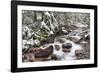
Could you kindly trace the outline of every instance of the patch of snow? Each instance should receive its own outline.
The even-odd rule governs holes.
[[[43,20],[41,23],[41,27],[39,28],[45,28],[45,29],[50,31],[50,29]]]
[[[55,33],[52,31],[50,31],[49,35],[53,35]]]
[[[45,16],[46,15],[50,17],[50,13],[49,12],[45,12]]]
[[[77,27],[79,28],[86,27],[89,25],[85,25],[81,23],[77,23],[75,24],[70,24]]]
[[[35,45],[39,46],[40,45],[40,41],[37,39],[34,41]]]

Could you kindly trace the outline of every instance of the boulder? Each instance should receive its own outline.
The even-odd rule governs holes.
[[[28,62],[39,61],[44,61],[49,60],[49,59],[51,56],[53,52],[53,46],[51,45],[49,46],[48,46],[44,48],[40,47],[42,48],[30,48],[28,51],[28,53],[24,53],[22,59],[23,57],[24,62]]]
[[[35,53],[35,58],[46,58],[50,56],[51,54],[52,56],[53,50],[53,46],[51,45],[49,46],[44,49],[38,49]]]
[[[81,36],[70,36],[69,39],[74,42],[76,43],[80,41],[82,38]]]
[[[62,43],[62,48],[70,49],[72,46],[72,44],[70,43],[64,43],[63,45]]]
[[[55,46],[55,50],[60,50],[60,46],[58,45],[53,45]]]
[[[85,47],[89,44],[88,43],[87,41],[81,41],[80,44]]]
[[[52,54],[54,55],[51,56],[51,60],[58,60],[57,55]]]
[[[77,59],[84,59],[84,51],[82,50],[75,50],[75,55]]]
[[[65,43],[66,42],[66,38],[58,37],[60,38],[56,38],[55,42]]]

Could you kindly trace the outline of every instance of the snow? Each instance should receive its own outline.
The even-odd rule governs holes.
[[[41,22],[41,27],[39,28],[44,28],[50,31],[50,28],[46,25],[44,21]]]
[[[40,41],[37,39],[34,41],[35,45],[39,46],[40,45]]]
[[[49,12],[45,12],[45,16],[46,15],[50,17],[50,13]]]
[[[49,35],[53,35],[55,33],[52,31],[50,31]]]

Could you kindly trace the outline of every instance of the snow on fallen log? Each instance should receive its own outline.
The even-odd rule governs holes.
[[[85,25],[81,23],[78,23],[74,24],[70,24],[79,28],[83,28],[84,26],[84,28],[89,26],[87,25]]]

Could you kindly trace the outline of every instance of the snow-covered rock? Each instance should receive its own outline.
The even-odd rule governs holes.
[[[54,32],[52,31],[50,31],[49,36],[54,34]]]
[[[80,41],[82,37],[80,36],[70,36],[69,39],[74,42],[76,43]]]
[[[80,44],[85,47],[89,44],[88,43],[87,41],[81,41]]]
[[[27,41],[27,44],[34,45],[35,44],[33,39],[31,39]]]
[[[29,47],[25,44],[27,44],[27,40],[22,40],[22,49],[27,49]]]
[[[37,39],[34,41],[35,45],[39,46],[40,45],[40,41]]]
[[[23,40],[22,43],[22,47],[23,49],[27,49],[31,47],[35,44],[33,39],[29,39],[31,40]]]

